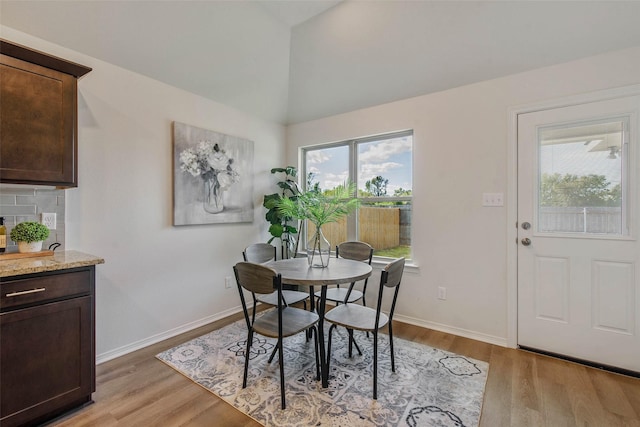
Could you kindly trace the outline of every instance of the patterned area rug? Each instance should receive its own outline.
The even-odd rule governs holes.
[[[361,357],[354,348],[353,358],[348,358],[347,335],[344,329],[334,331],[329,387],[325,390],[315,379],[315,361],[312,340],[305,342],[304,333],[284,340],[287,410],[280,409],[278,355],[270,365],[267,361],[276,341],[255,335],[250,358],[247,388],[241,389],[246,338],[246,325],[242,320],[156,355],[159,359],[218,396],[265,426],[459,426],[478,426],[488,367],[487,363],[400,339],[394,338],[396,357],[396,373],[391,372],[388,336],[381,333],[379,341],[378,401],[372,400],[372,338],[356,332],[356,339],[363,352]]]

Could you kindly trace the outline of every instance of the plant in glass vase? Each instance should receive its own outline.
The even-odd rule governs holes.
[[[315,189],[299,194],[296,200],[282,199],[278,202],[278,210],[284,215],[302,220],[307,220],[315,225],[315,233],[307,243],[307,256],[310,267],[326,267],[329,262],[331,246],[322,233],[322,226],[328,223],[335,222],[354,211],[358,205],[358,200],[352,197],[355,191],[355,185],[346,183],[324,192]]]

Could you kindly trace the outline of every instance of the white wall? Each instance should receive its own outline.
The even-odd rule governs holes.
[[[225,315],[238,308],[237,290],[224,288],[224,277],[232,275],[231,266],[240,259],[243,246],[267,238],[261,203],[262,195],[273,190],[275,181],[269,168],[297,163],[298,147],[403,129],[414,129],[414,179],[413,254],[419,269],[406,271],[398,308],[398,319],[504,345],[507,337],[507,255],[507,215],[506,208],[482,208],[482,192],[505,192],[507,205],[513,195],[507,193],[507,110],[512,106],[608,88],[640,83],[640,47],[528,72],[288,127],[286,152],[284,148],[285,128],[9,28],[0,26],[1,37],[92,67],[93,71],[79,81],[79,188],[66,190],[66,247],[104,257],[107,263],[97,266],[97,354],[100,362]],[[254,181],[254,223],[172,227],[172,120],[250,139],[255,142]],[[447,287],[447,301],[436,300],[438,285]]]
[[[107,263],[97,266],[97,327],[96,332],[98,361],[103,361],[239,310],[238,288],[225,289],[224,277],[233,275],[232,266],[241,259],[241,251],[247,244],[267,239],[262,195],[276,190],[275,179],[268,171],[273,167],[284,166],[284,127],[251,116],[228,107],[6,27],[0,27],[3,38],[91,67],[93,71],[79,80],[79,188],[66,190],[66,247],[103,257]],[[172,227],[172,149],[172,121],[177,121],[254,141],[254,223]]]
[[[298,161],[299,147],[406,129],[414,129],[414,194],[412,242],[413,258],[419,269],[405,272],[397,309],[397,319],[490,342],[507,345],[507,251],[515,247],[512,241],[507,241],[507,208],[516,195],[508,193],[508,107],[604,89],[640,83],[640,46],[502,78],[290,126],[287,130],[287,156],[290,163]],[[505,192],[505,208],[481,207],[482,192]],[[437,289],[440,285],[447,288],[447,301],[437,300]]]

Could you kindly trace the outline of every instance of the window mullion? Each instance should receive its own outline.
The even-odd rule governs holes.
[[[357,146],[356,141],[349,141],[349,181],[355,185],[356,189],[356,196],[358,183],[357,176]],[[358,214],[357,209],[354,213],[350,214],[347,218],[347,240],[358,240]]]

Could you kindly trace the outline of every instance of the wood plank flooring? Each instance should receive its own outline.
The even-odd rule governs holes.
[[[640,426],[640,379],[624,376],[529,352],[501,347],[394,321],[395,336],[485,361],[490,363],[480,427],[512,426],[585,426],[620,427]],[[156,359],[155,354],[239,319],[238,314],[97,366],[97,390],[93,395],[95,403],[51,424],[58,427],[97,426],[101,427],[122,426],[232,426],[257,426],[261,425]]]

